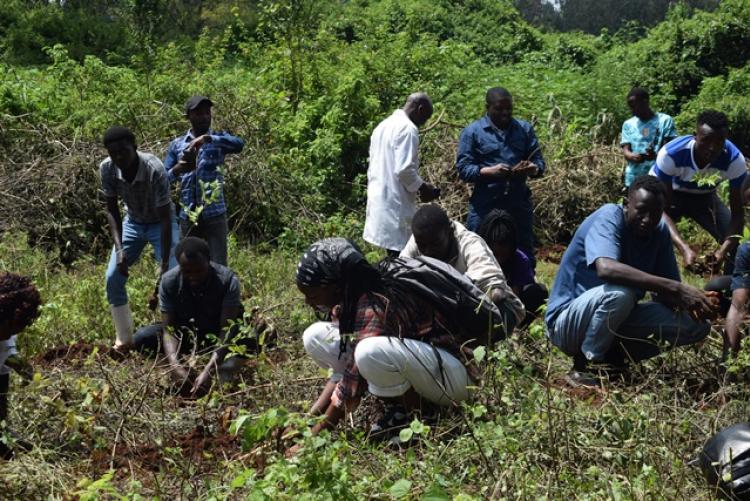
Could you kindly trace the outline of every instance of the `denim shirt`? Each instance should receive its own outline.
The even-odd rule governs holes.
[[[184,208],[186,207],[192,210],[203,204],[200,185],[196,181],[196,177],[205,183],[219,180],[220,192],[217,201],[205,206],[201,214],[201,218],[205,219],[221,215],[227,212],[223,191],[223,175],[216,168],[224,164],[226,154],[240,152],[244,146],[244,140],[224,132],[209,131],[212,141],[201,146],[196,161],[196,170],[179,175],[175,175],[172,170],[181,158],[184,149],[194,140],[190,130],[186,134],[175,139],[169,145],[164,163],[171,184],[178,180],[181,184],[180,193],[180,201],[183,208],[180,212],[180,218],[186,221],[187,217]]]
[[[480,178],[480,168],[503,163],[513,166],[524,160],[530,160],[539,167],[540,175],[544,172],[545,164],[533,127],[526,121],[513,119],[505,131],[494,126],[489,117],[485,116],[469,125],[462,131],[459,142],[456,166],[460,180],[474,184],[474,190],[471,199],[473,205],[488,206],[501,194],[515,197],[526,198],[528,191],[525,186],[525,177],[510,180],[500,179]]]

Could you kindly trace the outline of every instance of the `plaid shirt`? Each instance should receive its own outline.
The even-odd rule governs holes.
[[[128,218],[133,222],[139,224],[152,224],[160,222],[158,209],[171,204],[169,181],[161,161],[151,153],[137,152],[139,160],[139,166],[134,179],[129,183],[123,178],[122,173],[115,163],[109,157],[100,163],[101,193],[105,198],[120,198],[125,205]]]
[[[354,360],[354,354],[356,343],[366,338],[380,335],[398,337],[398,334],[388,332],[383,320],[383,314],[376,311],[366,293],[359,298],[353,334],[340,334],[350,336],[350,347],[344,355],[347,365],[342,378],[338,383],[332,396],[332,401],[337,408],[345,404],[353,404],[364,394],[367,387],[367,382],[360,374]],[[465,356],[473,352],[461,347],[458,341],[447,329],[444,316],[423,302],[420,312],[417,331],[402,333],[402,337],[421,341],[445,350],[462,361],[473,378],[477,379],[476,374],[472,367],[473,353],[471,358]],[[389,301],[381,296],[387,305]]]
[[[181,158],[184,150],[194,138],[190,130],[183,136],[176,138],[170,143],[164,163],[171,184],[178,180],[181,184],[180,193],[180,203],[183,208],[180,212],[181,219],[188,220],[184,208],[194,209],[203,203],[200,185],[195,178],[206,183],[218,180],[220,193],[217,201],[205,206],[201,214],[201,219],[206,219],[226,213],[226,206],[223,193],[223,175],[216,169],[224,164],[226,154],[240,152],[244,146],[244,140],[224,132],[209,131],[212,140],[202,145],[196,159],[196,170],[178,175],[172,173],[172,168]]]

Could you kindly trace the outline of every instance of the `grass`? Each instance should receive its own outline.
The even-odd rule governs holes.
[[[28,246],[22,237],[11,234],[0,243],[1,268],[32,274],[46,302],[38,322],[18,339],[23,352],[34,360],[37,376],[26,386],[12,376],[11,421],[16,431],[36,447],[0,468],[0,498],[17,499],[242,499],[596,499],[700,499],[710,496],[697,469],[689,464],[710,434],[727,425],[746,420],[750,392],[742,378],[718,378],[713,366],[721,345],[716,332],[702,346],[674,351],[640,366],[630,384],[611,382],[603,392],[570,392],[560,383],[570,361],[546,341],[540,322],[488,354],[483,383],[472,401],[431,428],[414,422],[411,446],[396,451],[366,441],[363,430],[375,407],[368,397],[351,421],[332,434],[303,438],[306,447],[298,457],[287,461],[277,430],[286,424],[306,425],[304,414],[326,376],[304,356],[299,334],[314,317],[292,282],[297,256],[280,250],[266,252],[232,243],[230,263],[242,279],[245,308],[256,308],[274,324],[279,334],[278,348],[249,362],[240,385],[222,389],[196,402],[176,397],[164,369],[137,354],[116,362],[105,352],[113,333],[103,289],[104,257],[83,260],[66,269],[58,265],[56,259]],[[148,258],[133,271],[129,286],[136,319],[145,322],[155,319],[145,306],[155,264]],[[549,286],[557,265],[541,261],[538,274]],[[78,342],[64,354],[50,349]]]

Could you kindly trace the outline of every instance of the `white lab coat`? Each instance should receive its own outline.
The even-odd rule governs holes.
[[[363,236],[364,240],[381,248],[398,251],[404,248],[411,234],[412,219],[417,209],[417,191],[424,182],[418,172],[419,163],[418,158],[419,135],[418,129],[402,109],[397,109],[393,114],[378,125],[371,136],[367,197],[366,219]]]

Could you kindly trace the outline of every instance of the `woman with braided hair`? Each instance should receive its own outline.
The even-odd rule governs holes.
[[[523,304],[526,311],[525,319],[518,326],[522,328],[530,324],[536,316],[538,309],[544,304],[548,297],[548,290],[544,284],[536,282],[533,262],[518,246],[517,227],[511,214],[505,210],[494,209],[483,219],[478,231],[479,236],[487,243],[500,266],[510,287]]]
[[[438,311],[412,294],[396,280],[389,278],[384,269],[371,266],[354,243],[342,238],[330,238],[316,242],[304,254],[298,266],[296,278],[298,288],[304,294],[306,303],[331,320],[312,324],[303,335],[305,350],[317,364],[333,373],[311,410],[312,415],[326,415],[312,430],[313,434],[334,427],[347,411],[352,413],[366,390],[385,401],[385,411],[382,417],[373,422],[370,431],[372,437],[384,438],[393,430],[407,425],[410,420],[409,413],[421,409],[423,405],[448,405],[468,398],[472,375],[467,367],[471,359],[465,356],[459,343],[453,335],[449,321]],[[289,454],[295,453],[299,445],[289,450]]]
[[[13,445],[26,449],[30,448],[29,444],[16,438],[7,426],[8,410],[9,377],[11,368],[24,378],[29,379],[33,376],[33,368],[18,355],[15,344],[16,336],[32,323],[39,313],[40,297],[37,290],[29,278],[11,273],[1,273],[0,278],[0,423],[5,423],[0,430],[0,458],[9,459],[13,456]]]

